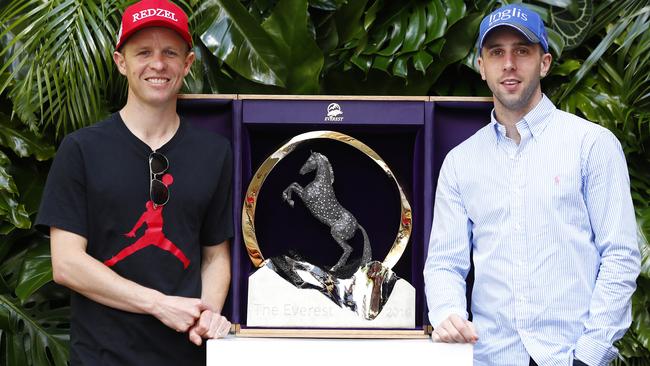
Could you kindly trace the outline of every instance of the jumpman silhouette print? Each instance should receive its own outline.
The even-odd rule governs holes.
[[[179,259],[183,264],[184,270],[188,267],[190,262],[183,252],[173,243],[164,236],[163,229],[163,219],[162,212],[164,206],[154,206],[153,202],[150,200],[146,202],[146,209],[132,229],[125,236],[131,238],[135,237],[137,230],[145,223],[148,225],[143,236],[134,243],[124,248],[117,254],[103,263],[110,267],[134,253],[148,246],[153,245],[171,253]],[[165,174],[162,178],[163,184],[168,187],[173,183],[173,178],[171,174]]]

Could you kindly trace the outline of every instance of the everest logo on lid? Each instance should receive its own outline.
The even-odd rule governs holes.
[[[336,103],[330,103],[327,108],[327,114],[324,120],[324,121],[331,122],[339,122],[343,121],[343,112],[341,109],[340,105]]]

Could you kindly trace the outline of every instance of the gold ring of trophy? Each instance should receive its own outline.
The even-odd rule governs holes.
[[[357,149],[373,160],[395,184],[399,192],[401,211],[398,232],[391,248],[383,261],[383,265],[391,269],[398,262],[406,247],[412,230],[412,215],[411,208],[399,183],[388,166],[380,156],[368,146],[353,137],[334,131],[312,131],[295,136],[268,157],[256,171],[247,189],[242,212],[242,228],[244,241],[249,257],[256,268],[260,266],[264,260],[257,239],[255,231],[255,212],[258,195],[266,178],[277,164],[304,142],[316,139],[330,139],[345,143]]]

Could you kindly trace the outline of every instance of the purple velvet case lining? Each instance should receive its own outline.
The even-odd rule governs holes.
[[[220,134],[231,139],[234,157],[233,193],[235,232],[232,245],[232,284],[224,312],[235,323],[246,324],[247,277],[254,270],[244,247],[241,234],[241,204],[251,176],[268,156],[295,135],[313,130],[334,130],[350,135],[369,146],[381,156],[395,174],[413,210],[413,230],[407,249],[393,270],[416,288],[416,326],[428,324],[422,271],[427,249],[432,217],[435,188],[439,169],[447,152],[487,123],[492,104],[488,102],[361,100],[270,100],[248,99],[239,100],[211,98],[193,99],[179,100],[179,112],[185,119],[198,126]],[[364,153],[338,141],[321,139],[304,143],[279,163],[267,178],[260,193],[256,213],[256,232],[261,251],[266,258],[294,249],[307,259],[317,264],[332,265],[340,254],[340,249],[329,235],[328,228],[316,221],[298,199],[293,210],[281,198],[282,189],[296,181],[303,186],[313,180],[313,175],[302,176],[297,172],[312,150],[328,155],[335,174],[334,188],[339,202],[355,216],[368,232],[373,250],[373,259],[383,260],[395,239],[399,217],[399,197],[394,184]],[[333,101],[340,106],[342,120],[327,118],[328,106]],[[351,242],[355,250],[350,258],[356,257],[362,241],[355,237]]]

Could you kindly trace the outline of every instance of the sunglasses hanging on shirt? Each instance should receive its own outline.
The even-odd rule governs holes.
[[[168,187],[157,177],[164,174],[169,168],[169,161],[163,154],[154,151],[149,156],[150,184],[150,198],[154,205],[154,206],[163,206],[169,201],[169,192]]]

